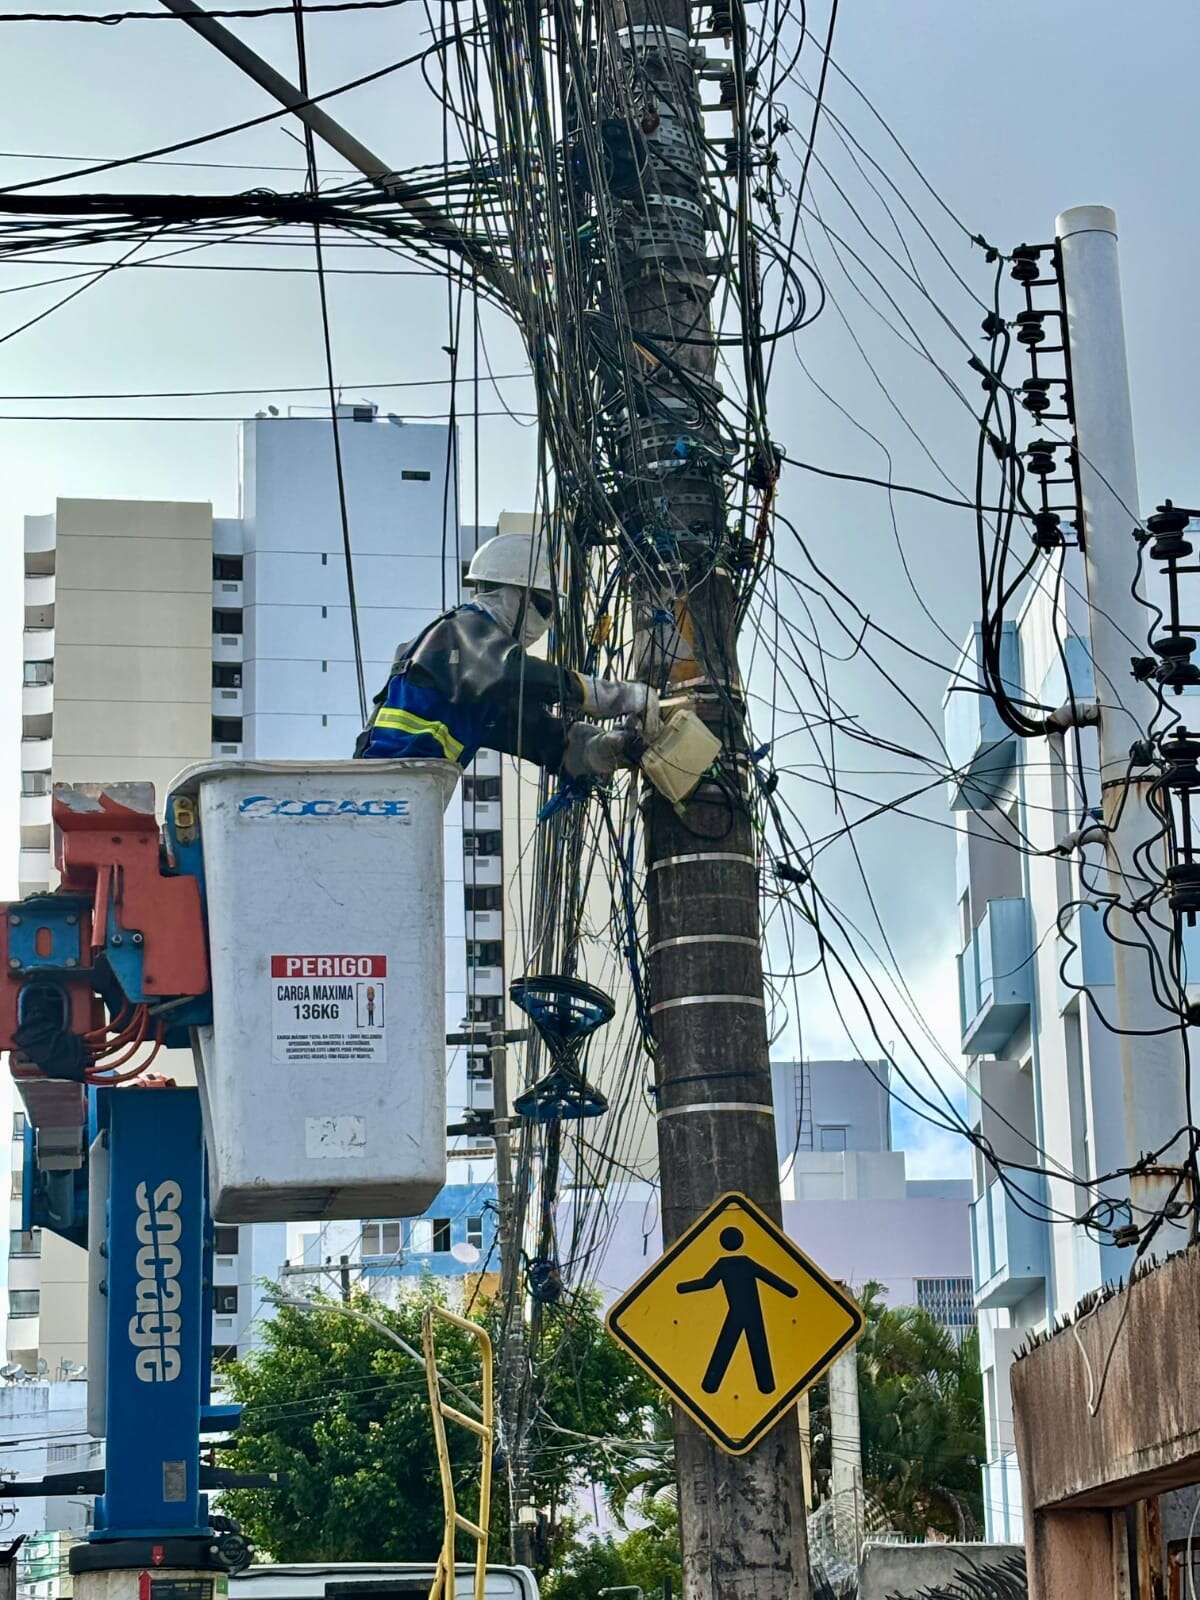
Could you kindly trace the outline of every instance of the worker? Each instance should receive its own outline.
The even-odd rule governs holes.
[[[633,765],[639,741],[652,742],[660,727],[658,696],[650,685],[581,674],[550,663],[527,652],[549,629],[554,612],[552,569],[540,535],[507,532],[484,542],[472,557],[466,581],[475,589],[475,598],[435,618],[416,637],[398,648],[384,689],[375,698],[375,709],[354,750],[358,758],[446,758],[466,768],[481,747],[515,755],[572,778],[610,778],[619,767]],[[546,709],[556,703],[562,710],[606,721],[625,719],[622,727],[603,729],[586,720],[565,721]]]

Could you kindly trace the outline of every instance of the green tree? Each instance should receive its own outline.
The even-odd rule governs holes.
[[[618,1538],[607,1535],[578,1542],[564,1552],[562,1559],[542,1584],[545,1600],[594,1600],[603,1588],[639,1587],[648,1598],[663,1595],[666,1582],[677,1597],[682,1591],[682,1570],[677,1511],[673,1502],[662,1498],[645,1501],[646,1523]]]
[[[882,1286],[872,1282],[858,1298],[867,1316],[867,1327],[857,1347],[864,1487],[881,1503],[896,1530],[919,1538],[931,1530],[957,1538],[977,1538],[984,1524],[980,1472],[985,1450],[982,1392],[977,1337],[973,1331],[960,1345],[929,1314],[914,1308],[886,1308]],[[819,1489],[828,1492],[831,1460],[828,1385],[816,1385],[811,1405],[814,1469]]]
[[[379,1331],[331,1306],[310,1313],[281,1306],[265,1330],[263,1348],[226,1369],[228,1388],[244,1408],[242,1424],[221,1462],[234,1470],[279,1473],[277,1489],[228,1491],[223,1501],[262,1553],[280,1561],[432,1559],[440,1545],[443,1516],[424,1370]],[[574,1495],[586,1484],[613,1490],[629,1455],[606,1441],[651,1438],[662,1405],[652,1384],[607,1335],[591,1301],[580,1299],[548,1316],[535,1364],[537,1409],[529,1441],[533,1498],[551,1513],[538,1538],[540,1566],[557,1560],[571,1527],[565,1517]],[[444,1378],[477,1398],[480,1384],[478,1356],[468,1336],[439,1324],[439,1368]],[[480,1449],[476,1437],[447,1425],[460,1509],[477,1515]],[[430,1284],[392,1310],[363,1295],[356,1303],[419,1349],[422,1312],[435,1287]],[[507,1549],[507,1496],[502,1475],[494,1475],[492,1533],[496,1549]]]

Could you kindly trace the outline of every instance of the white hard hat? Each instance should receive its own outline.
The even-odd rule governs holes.
[[[551,593],[554,587],[548,550],[539,533],[505,533],[493,537],[480,546],[471,561],[466,581],[473,584],[504,584]]]

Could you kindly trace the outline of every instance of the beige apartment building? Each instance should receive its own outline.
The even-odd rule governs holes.
[[[54,781],[152,781],[159,797],[182,766],[212,754],[212,663],[213,551],[211,505],[196,503],[62,499],[53,514],[26,518],[20,822],[20,893],[26,896],[52,886],[50,792]],[[21,1228],[21,1151],[14,1137],[10,1229],[8,1357],[33,1372],[65,1377],[86,1362],[86,1257],[84,1251],[49,1232],[24,1233]],[[175,1052],[168,1070],[176,1076],[191,1069],[186,1053]],[[24,1131],[20,1112],[14,1117],[14,1135]]]

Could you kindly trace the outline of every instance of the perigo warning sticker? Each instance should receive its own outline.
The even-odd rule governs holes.
[[[378,1063],[386,1062],[386,989],[387,957],[380,955],[327,954],[323,955],[272,955],[270,965],[273,1025],[272,1058],[277,1061],[296,1063],[335,1061]]]

